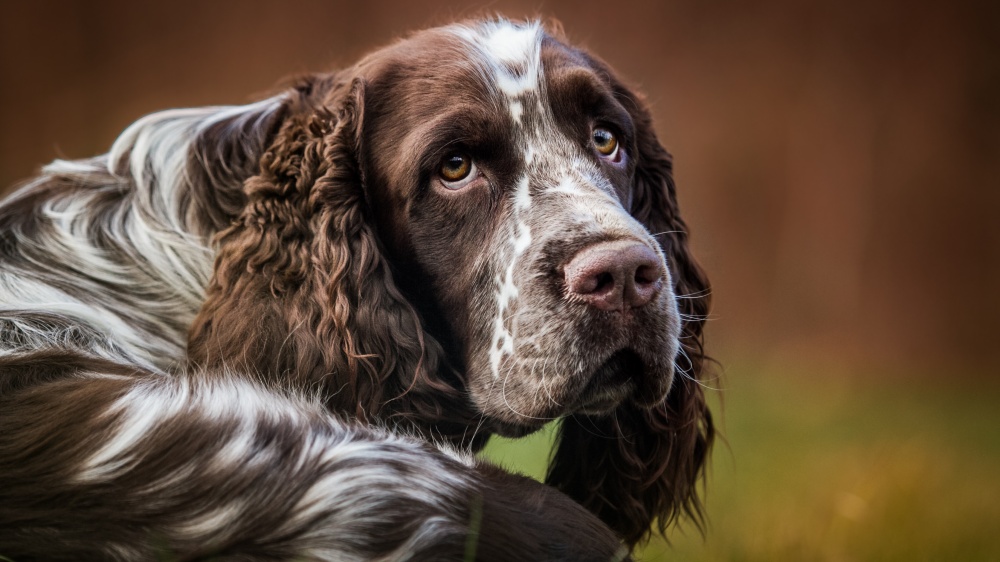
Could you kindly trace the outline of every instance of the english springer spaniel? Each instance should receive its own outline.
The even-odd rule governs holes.
[[[0,205],[0,555],[15,560],[230,560],[623,560],[656,521],[660,533],[679,516],[701,519],[696,485],[715,433],[698,378],[703,366],[702,327],[708,304],[706,279],[689,252],[685,225],[678,213],[670,157],[658,142],[645,104],[603,62],[536,24],[493,20],[426,30],[373,53],[349,69],[304,78],[286,92],[252,105],[165,111],[145,117],[125,130],[107,154],[86,160],[54,162]],[[562,417],[546,485],[502,471],[472,456],[492,434],[520,437]]]

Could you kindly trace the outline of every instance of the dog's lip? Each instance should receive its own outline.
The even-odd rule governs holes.
[[[639,353],[627,346],[613,352],[594,370],[572,411],[591,414],[605,413],[612,410],[634,393],[638,387],[637,381],[642,380],[646,375],[646,366]]]
[[[608,414],[635,394],[642,385],[636,382],[647,376],[645,363],[638,352],[628,347],[622,347],[608,353],[606,357],[591,371],[584,389],[580,391],[575,400],[571,400],[567,407],[554,409],[546,414],[535,418],[522,418],[515,421],[496,418],[492,420],[495,433],[508,438],[518,438],[530,434],[563,415],[581,414],[598,416]]]
[[[675,372],[672,364],[665,365],[631,347],[624,347],[613,352],[595,369],[587,384],[568,413],[607,414],[627,401],[642,409],[649,409],[655,407],[665,399],[673,383]]]
[[[579,413],[589,415],[599,415],[609,413],[620,405],[627,398],[634,393],[635,385],[630,383],[623,383],[605,390],[596,395],[591,397],[574,409],[575,413]]]

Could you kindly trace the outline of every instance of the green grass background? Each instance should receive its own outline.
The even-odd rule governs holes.
[[[669,543],[656,539],[638,554],[643,561],[1000,561],[1000,385],[985,376],[957,378],[947,374],[915,378],[877,372],[846,375],[813,371],[806,374],[778,373],[759,368],[729,369],[724,392],[710,392],[724,438],[717,444],[708,480],[707,510],[710,524],[704,538],[690,524],[672,531]],[[552,427],[520,441],[493,439],[483,454],[506,467],[542,479],[554,431]]]

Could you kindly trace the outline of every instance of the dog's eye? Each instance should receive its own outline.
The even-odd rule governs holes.
[[[476,167],[474,162],[468,155],[460,153],[455,153],[444,158],[439,169],[439,173],[442,180],[447,187],[451,189],[459,189],[475,178]]]
[[[601,155],[613,159],[617,156],[619,145],[616,135],[607,129],[600,127],[593,129],[592,138],[595,147]]]

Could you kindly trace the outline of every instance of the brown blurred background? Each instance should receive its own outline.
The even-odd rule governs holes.
[[[952,373],[990,375],[1000,362],[1000,3],[873,0],[582,3],[556,0],[494,1],[484,9],[516,18],[533,15],[561,20],[570,38],[594,50],[649,95],[662,139],[675,156],[682,203],[697,249],[715,284],[711,349],[725,361],[734,357],[790,364],[876,367],[898,375]],[[109,0],[77,3],[3,2],[0,25],[0,184],[4,190],[55,157],[82,157],[106,151],[119,131],[145,113],[170,107],[249,102],[265,94],[289,74],[340,67],[407,31],[482,13],[483,7],[422,1],[284,2],[144,2]]]

